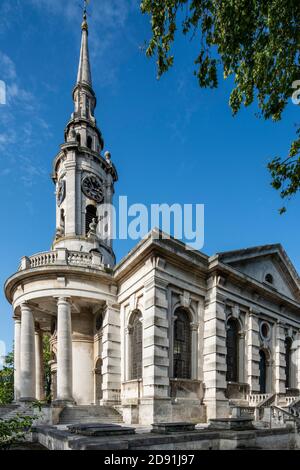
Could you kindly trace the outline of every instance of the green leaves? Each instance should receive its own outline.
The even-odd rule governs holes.
[[[300,138],[299,138],[293,142],[290,148],[289,154],[287,159],[283,160],[279,157],[274,158],[269,164],[268,167],[272,177],[272,185],[276,190],[280,190],[280,195],[282,199],[289,199],[300,190]],[[283,206],[279,211],[281,215],[287,210]],[[297,133],[299,137],[300,130],[298,128]]]
[[[147,51],[149,57],[156,56],[159,77],[175,64],[172,47],[177,29],[185,35],[200,36],[198,55],[195,60],[195,73],[200,87],[218,87],[218,74],[226,79],[233,74],[235,85],[229,101],[234,116],[242,106],[248,106],[256,100],[262,117],[276,121],[280,120],[290,98],[293,92],[292,85],[295,80],[300,79],[299,55],[300,35],[300,0],[143,0],[141,4],[142,13],[150,15],[152,34]],[[272,186],[276,189],[284,188],[281,192],[281,198],[289,197],[300,189],[299,164],[299,140],[294,140],[288,156],[295,159],[287,163],[279,158],[273,160],[269,166],[272,178]]]
[[[13,357],[12,353],[5,358],[5,363],[3,368],[0,372],[0,405],[8,404],[12,402],[14,397],[14,376]]]
[[[10,448],[14,444],[25,438],[26,434],[30,431],[34,421],[39,417],[37,415],[29,416],[19,413],[15,417],[8,420],[0,419],[0,450],[6,450]]]

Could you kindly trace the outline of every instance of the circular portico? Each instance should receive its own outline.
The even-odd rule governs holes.
[[[70,251],[66,248],[23,258],[18,272],[8,279],[5,286],[6,297],[13,307],[15,323],[15,401],[44,400],[42,346],[42,337],[45,333],[51,336],[52,361],[51,366],[56,375],[54,399],[57,404],[75,403],[88,405],[97,404],[97,397],[101,396],[101,403],[110,404],[118,402],[120,384],[116,374],[110,372],[110,361],[114,354],[108,355],[108,351],[118,350],[119,319],[116,298],[117,289],[112,276],[112,271],[104,266],[98,253],[87,253]],[[99,358],[102,363],[102,372],[101,382],[95,371],[95,363]],[[96,328],[96,319],[100,311],[103,316],[100,335]],[[95,388],[95,380],[103,386],[100,394]]]

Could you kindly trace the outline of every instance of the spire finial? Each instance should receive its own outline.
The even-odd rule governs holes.
[[[80,59],[77,79],[77,83],[85,84],[92,87],[91,71],[90,64],[89,54],[88,41],[88,34],[87,11],[87,6],[90,0],[84,0],[84,10],[83,14],[82,33],[81,46]]]
[[[87,14],[87,6],[89,2],[89,0],[84,0],[83,15],[82,31],[83,30],[84,30],[88,31]]]

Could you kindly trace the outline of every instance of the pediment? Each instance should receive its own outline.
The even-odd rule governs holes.
[[[220,261],[251,277],[269,288],[276,290],[279,293],[300,302],[300,287],[299,276],[290,260],[281,245],[269,245],[241,250],[220,253],[219,256]]]

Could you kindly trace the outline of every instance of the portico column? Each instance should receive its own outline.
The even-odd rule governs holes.
[[[20,345],[21,343],[20,355],[21,377],[21,382],[20,386],[21,392],[20,401],[35,401],[35,346],[34,322],[33,313],[30,307],[26,304],[21,304],[21,338]]]
[[[36,371],[36,396],[37,400],[43,400],[44,398],[44,375],[43,354],[43,350],[42,333],[41,331],[38,327],[35,332],[35,349]]]
[[[20,352],[21,330],[21,319],[18,317],[14,317],[14,372],[14,401],[18,401],[20,397]]]
[[[72,370],[72,337],[71,314],[71,306],[69,300],[65,298],[59,298],[57,302],[58,309],[57,310],[57,397],[56,402],[73,402]]]

